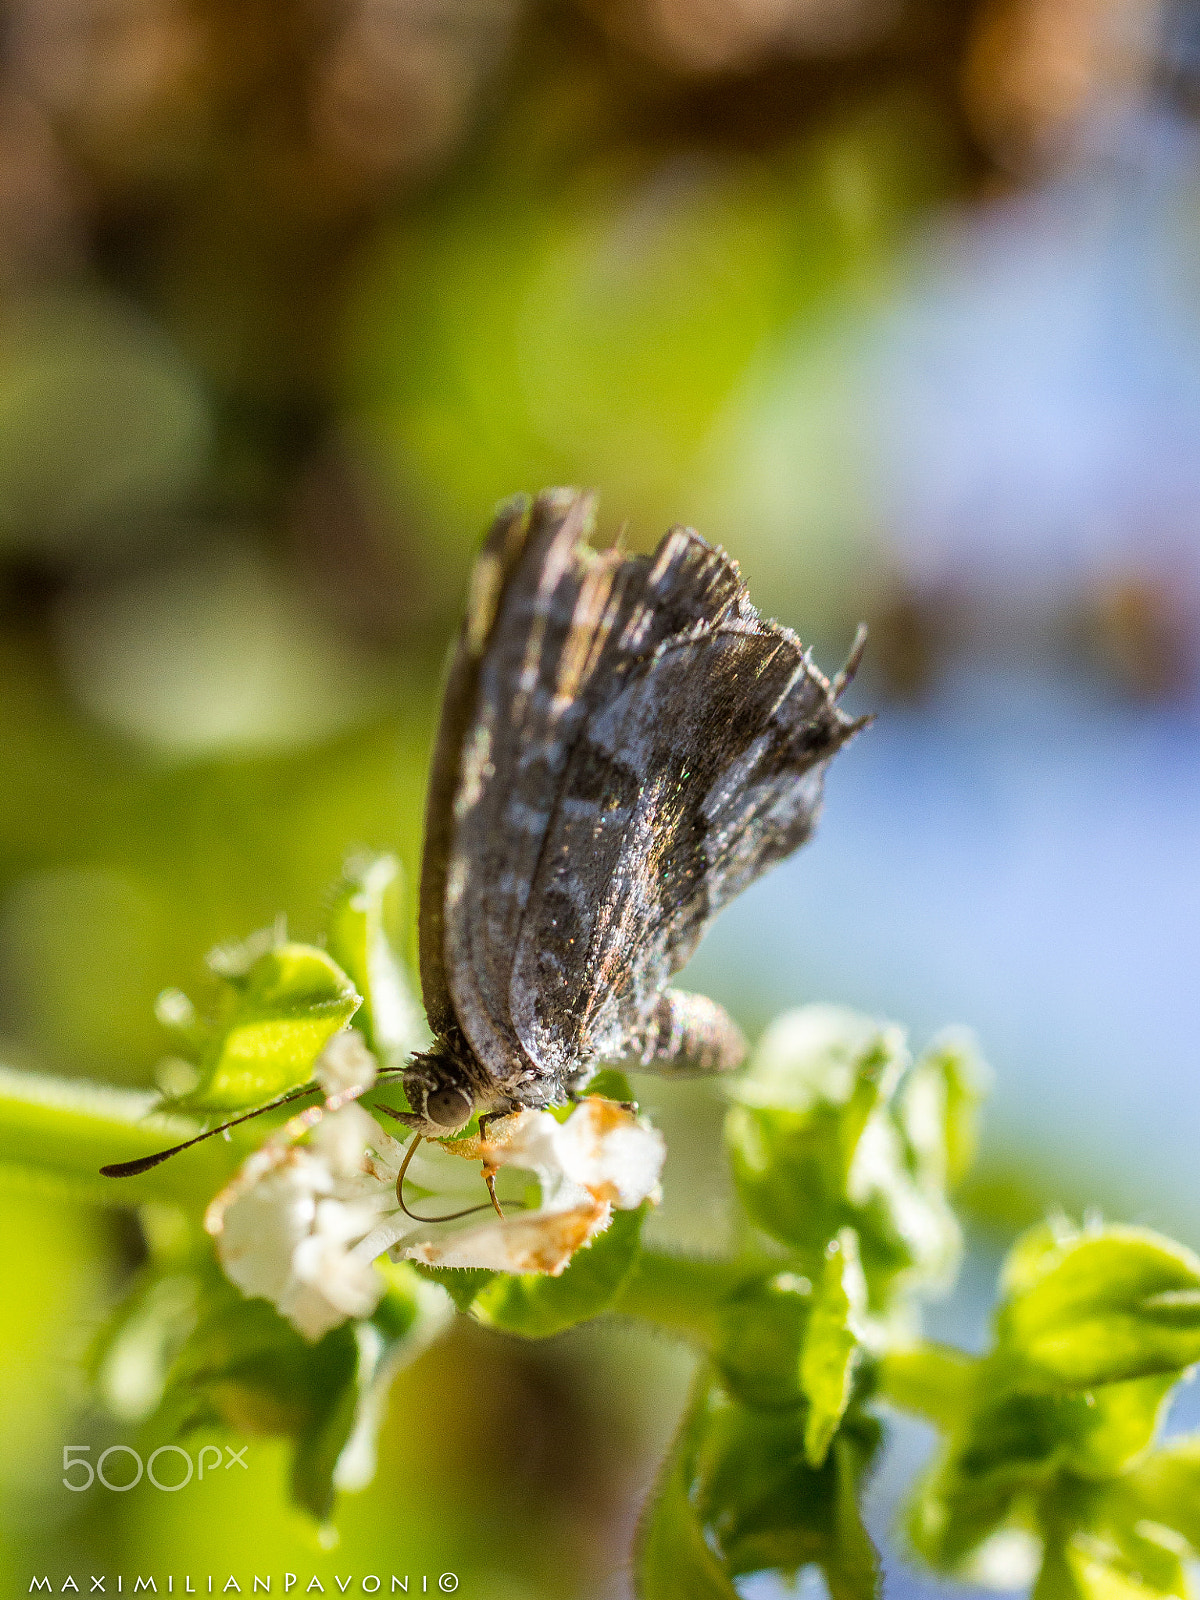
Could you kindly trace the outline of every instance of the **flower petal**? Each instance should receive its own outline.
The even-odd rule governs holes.
[[[290,1280],[292,1256],[299,1243],[309,1235],[316,1221],[317,1196],[325,1178],[320,1166],[303,1152],[298,1151],[259,1181],[241,1190],[224,1209],[216,1246],[218,1257],[227,1276],[248,1297],[261,1296],[278,1303]]]
[[[611,1202],[617,1209],[634,1209],[647,1199],[656,1198],[666,1151],[662,1134],[621,1105],[601,1097],[587,1097],[559,1130],[558,1148],[565,1176],[594,1194]]]
[[[311,1147],[326,1163],[335,1180],[342,1181],[357,1179],[365,1173],[364,1161],[367,1148],[377,1142],[376,1135],[381,1132],[375,1120],[359,1105],[350,1103],[325,1116],[314,1128],[311,1135]]]
[[[315,1340],[347,1319],[368,1316],[379,1302],[384,1283],[370,1263],[385,1251],[436,1266],[559,1275],[577,1251],[609,1226],[614,1208],[634,1209],[648,1198],[656,1198],[665,1149],[662,1135],[625,1108],[600,1097],[585,1098],[562,1123],[548,1112],[523,1111],[495,1122],[488,1140],[464,1139],[445,1144],[443,1150],[496,1168],[510,1166],[534,1172],[541,1183],[540,1209],[453,1229],[403,1216],[388,1204],[404,1151],[363,1108],[341,1097],[356,1094],[374,1069],[372,1057],[347,1035],[338,1035],[325,1052],[322,1082],[331,1095],[323,1107],[311,1108],[271,1135],[209,1207],[205,1225],[216,1236],[218,1256],[228,1276],[247,1295],[269,1298],[305,1337]],[[444,1160],[428,1174],[435,1184],[445,1173]]]
[[[607,1201],[592,1200],[573,1208],[551,1212],[541,1211],[525,1216],[510,1216],[432,1240],[414,1244],[401,1251],[405,1257],[434,1266],[457,1268],[483,1268],[513,1273],[545,1273],[556,1277],[565,1269],[574,1253],[608,1226],[613,1211]]]
[[[477,1153],[491,1166],[513,1165],[535,1171],[543,1181],[543,1190],[567,1184],[623,1209],[633,1209],[649,1198],[656,1198],[665,1152],[663,1135],[620,1104],[600,1097],[587,1097],[562,1124],[547,1112],[521,1112],[495,1125],[489,1140],[477,1145]],[[553,1202],[544,1192],[544,1208],[549,1209]]]
[[[361,1032],[349,1027],[332,1036],[314,1065],[314,1076],[327,1098],[352,1092],[362,1093],[371,1087],[376,1078],[377,1066],[375,1058],[366,1045]]]
[[[382,1278],[369,1264],[361,1261],[345,1248],[345,1241],[332,1233],[318,1233],[300,1242],[292,1257],[292,1280],[278,1303],[278,1308],[304,1336],[315,1340],[331,1328],[351,1317],[360,1318],[370,1315],[378,1304],[385,1286]]]

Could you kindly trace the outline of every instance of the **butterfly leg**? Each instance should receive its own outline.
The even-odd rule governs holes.
[[[748,1045],[739,1027],[721,1005],[704,996],[673,989],[665,989],[623,1060],[632,1067],[683,1077],[733,1071],[743,1062]]]
[[[499,1217],[503,1219],[504,1215],[497,1197],[495,1186],[496,1168],[485,1161],[483,1165],[483,1175],[493,1207]],[[482,1114],[479,1119],[479,1137],[481,1141],[485,1141],[487,1127],[491,1122],[504,1113],[491,1112]]]

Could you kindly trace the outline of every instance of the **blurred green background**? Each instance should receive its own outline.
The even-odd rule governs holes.
[[[149,1087],[165,1043],[152,1006],[162,987],[198,983],[206,949],[285,915],[297,937],[314,935],[325,890],[352,846],[396,851],[414,881],[439,673],[474,545],[498,497],[565,481],[599,488],[603,532],[645,549],[675,520],[729,546],[762,609],[797,627],[832,667],[863,617],[874,631],[860,699],[882,718],[830,784],[829,832],[701,956],[703,980],[754,1030],[779,1006],[815,996],[980,1027],[1003,1083],[979,1215],[1001,1225],[1085,1192],[1193,1237],[1197,1219],[1183,1137],[1196,1106],[1187,978],[1200,951],[1186,868],[1200,858],[1195,814],[1200,382],[1197,348],[1196,11],[1146,0],[27,0],[8,0],[0,57],[0,1050],[13,1066]],[[136,1217],[4,1177],[0,1329],[0,1583],[23,1594],[32,1574],[128,1573],[250,1575],[457,1572],[461,1593],[496,1600],[625,1595],[630,1532],[688,1380],[684,1355],[631,1329],[584,1330],[542,1348],[457,1326],[397,1386],[374,1487],[347,1500],[335,1552],[283,1506],[275,1446],[251,1443],[251,1478],[217,1476],[182,1493],[72,1494],[60,1487],[62,1446],[123,1437],[88,1401],[79,1357],[142,1254]],[[724,1227],[715,1093],[646,1086],[673,1150],[658,1238],[719,1245]]]

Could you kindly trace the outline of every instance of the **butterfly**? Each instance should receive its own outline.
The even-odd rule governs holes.
[[[828,761],[870,718],[851,719],[836,703],[862,656],[862,629],[846,666],[832,681],[817,669],[793,632],[756,612],[734,561],[690,529],[674,527],[650,556],[591,548],[595,498],[575,490],[553,489],[501,506],[474,566],[466,609],[448,673],[428,795],[419,913],[420,979],[434,1046],[414,1059],[402,1077],[411,1112],[401,1118],[425,1137],[445,1137],[473,1118],[565,1103],[579,1094],[602,1063],[674,1072],[723,1071],[739,1065],[747,1047],[735,1022],[715,1001],[668,986],[722,906],[808,838],[817,820]]]
[[[818,820],[827,763],[871,719],[847,717],[837,702],[862,657],[865,629],[832,681],[818,670],[792,630],[759,617],[733,559],[688,528],[672,528],[650,556],[591,548],[595,497],[573,489],[552,489],[502,504],[477,558],[446,682],[428,792],[418,925],[421,990],[434,1043],[399,1072],[410,1110],[376,1106],[423,1138],[438,1139],[510,1112],[560,1105],[578,1096],[603,1063],[679,1073],[730,1071],[747,1050],[738,1025],[716,1001],[669,987],[713,918],[739,892],[806,841]],[[109,1176],[130,1176],[237,1123],[313,1092],[310,1084],[156,1155],[103,1168]]]

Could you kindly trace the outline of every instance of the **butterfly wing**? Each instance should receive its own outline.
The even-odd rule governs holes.
[[[420,928],[422,984],[431,1024],[439,1034],[458,1026],[490,1079],[506,1089],[534,1077],[567,1081],[580,1063],[652,1006],[662,982],[686,960],[708,918],[745,883],[807,836],[819,802],[819,768],[851,731],[824,679],[805,663],[794,635],[757,619],[734,564],[687,530],[673,530],[651,558],[590,550],[591,498],[561,489],[501,512],[476,565],[468,609],[449,676],[428,807]]]
[[[620,1055],[629,1037],[643,1027],[667,982],[689,959],[710,919],[750,882],[805,841],[817,820],[827,762],[858,726],[838,710],[830,684],[806,659],[795,634],[754,614],[732,564],[726,563],[739,591],[726,616],[666,640],[613,697],[590,713],[570,756],[525,918],[512,972],[511,1011],[518,1036],[530,1056],[565,1079],[591,1058]]]
[[[475,562],[467,606],[443,686],[441,718],[434,751],[427,795],[418,920],[419,959],[422,994],[430,1026],[436,1035],[443,1036],[458,1025],[446,963],[445,938],[446,886],[455,836],[455,796],[458,789],[463,747],[473,723],[482,664],[493,634],[500,604],[527,544],[531,527],[530,504],[522,495],[501,506]]]
[[[563,775],[581,727],[666,638],[726,612],[737,596],[728,566],[697,540],[668,535],[656,559],[593,551],[585,544],[594,513],[591,497],[558,489],[501,509],[474,568],[468,606],[448,676],[428,798],[419,926],[422,987],[431,1026],[439,1036],[461,1028],[483,1068],[500,1084],[538,1069],[514,1031],[509,1002],[513,958]]]

